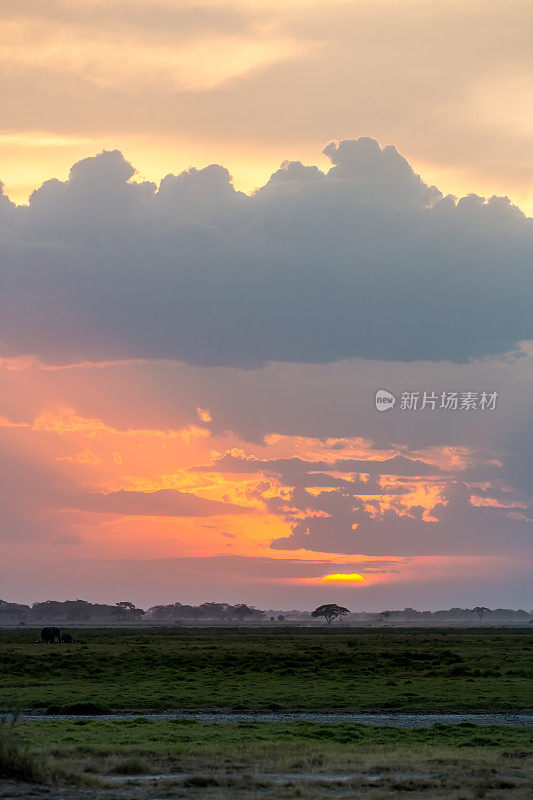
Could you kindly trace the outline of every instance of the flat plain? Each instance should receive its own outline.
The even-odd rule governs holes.
[[[0,710],[60,708],[71,703],[91,701],[116,710],[223,709],[257,711],[281,710],[412,711],[511,710],[531,707],[531,692],[533,631],[525,628],[417,629],[327,627],[321,628],[240,628],[118,628],[73,630],[74,644],[60,646],[37,643],[39,632],[34,629],[0,630]]]
[[[52,783],[57,797],[69,800],[124,798],[197,798],[281,800],[285,798],[367,798],[375,800],[402,797],[461,800],[476,798],[526,800],[533,790],[531,756],[533,745],[530,729],[466,723],[407,729],[348,723],[290,722],[198,722],[191,719],[131,720],[81,718],[81,711],[192,711],[206,709],[233,711],[366,711],[401,712],[520,711],[531,707],[531,630],[526,628],[416,629],[334,627],[328,628],[265,627],[201,628],[175,626],[171,628],[75,628],[73,645],[43,645],[34,629],[0,630],[0,708],[71,714],[68,720],[21,722],[0,732],[0,776],[3,751],[16,754],[27,782],[4,780],[3,798],[46,797]]]

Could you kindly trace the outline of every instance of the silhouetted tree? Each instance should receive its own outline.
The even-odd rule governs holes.
[[[79,600],[74,601],[65,601],[63,605],[66,619],[73,621],[89,620],[91,617],[91,604],[85,601]]]
[[[217,619],[222,620],[227,618],[230,606],[226,603],[207,602],[200,605],[198,609],[202,617],[209,619]]]
[[[472,610],[478,615],[480,621],[486,613],[490,613],[490,609],[486,607],[476,607]]]
[[[136,608],[134,604],[128,601],[122,601],[117,603],[116,604],[114,617],[120,621],[124,621],[128,622],[133,621],[145,615],[144,609]]]
[[[334,620],[350,612],[349,610],[336,604],[323,604],[313,611],[311,616],[314,618],[324,617],[329,625]]]
[[[148,609],[147,613],[152,619],[156,620],[165,619],[167,616],[169,607],[164,605],[156,605]]]
[[[237,604],[232,608],[231,612],[231,616],[237,617],[241,622],[244,618],[257,617],[262,616],[264,612],[258,611],[256,608],[250,607],[245,604]]]
[[[387,610],[380,612],[380,616],[382,619],[382,620],[386,622],[389,618],[390,617],[392,612],[388,610]]]
[[[2,617],[0,621],[7,620],[10,618],[21,624],[25,623],[27,617],[31,612],[30,606],[14,603],[10,603],[0,599],[0,613]]]

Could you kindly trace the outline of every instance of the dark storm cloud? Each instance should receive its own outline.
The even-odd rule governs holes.
[[[32,195],[30,208],[13,208],[4,197],[0,205],[1,247],[0,340],[5,353],[32,353],[54,361],[135,357],[182,359],[195,364],[252,367],[272,360],[323,363],[359,356],[370,359],[460,361],[513,348],[519,340],[533,338],[532,222],[504,198],[464,197],[457,203],[425,184],[392,146],[381,149],[372,138],[329,144],[325,151],[334,164],[328,174],[296,162],[286,163],[254,197],[234,191],[227,171],[216,165],[163,179],[158,191],[153,183],[131,183],[134,170],[116,150],[77,163],[66,182],[50,180]]]

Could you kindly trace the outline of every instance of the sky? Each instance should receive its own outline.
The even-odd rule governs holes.
[[[145,607],[158,603],[247,602],[263,608],[302,609],[336,601],[354,611],[388,608],[533,607],[530,588],[532,526],[533,226],[531,51],[528,39],[533,10],[527,1],[442,2],[382,0],[181,2],[162,0],[1,3],[0,235],[0,598],[21,602],[74,598],[115,603],[126,599]],[[375,396],[395,399],[381,407]]]

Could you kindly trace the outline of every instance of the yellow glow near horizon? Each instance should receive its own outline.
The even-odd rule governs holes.
[[[52,0],[48,3],[10,3],[1,8],[0,80],[5,96],[0,137],[0,176],[10,197],[20,203],[47,178],[65,178],[73,162],[106,148],[120,148],[144,177],[157,181],[166,174],[215,162],[228,167],[238,188],[246,192],[263,184],[283,160],[297,160],[327,166],[319,153],[328,140],[372,136],[383,145],[394,144],[426,182],[453,194],[506,195],[527,213],[533,214],[530,149],[533,128],[530,41],[533,7],[522,0],[425,3],[421,0],[336,0],[254,0],[149,0],[67,3]]]
[[[215,162],[229,169],[236,190],[250,193],[267,182],[271,174],[286,160],[299,160],[307,164],[314,164],[326,172],[332,164],[321,152],[327,141],[305,142],[299,147],[273,143],[267,147],[250,144],[244,150],[239,142],[219,141],[195,141],[183,136],[167,138],[120,135],[78,137],[52,132],[39,132],[23,131],[19,133],[0,132],[0,180],[4,185],[4,193],[14,202],[20,205],[26,204],[32,192],[49,179],[66,180],[73,164],[84,158],[95,155],[103,150],[119,149],[137,171],[134,181],[149,180],[157,184],[168,174],[177,174],[192,167],[201,169]],[[454,169],[416,158],[416,153],[404,152],[414,169],[428,185],[435,185],[445,195],[449,193],[457,197],[473,193],[488,197],[494,195],[507,196],[529,216],[533,216],[533,192],[529,186],[519,185],[512,180]]]
[[[321,582],[326,583],[364,583],[366,582],[365,578],[361,575],[357,573],[335,573],[326,575],[321,578]]]

